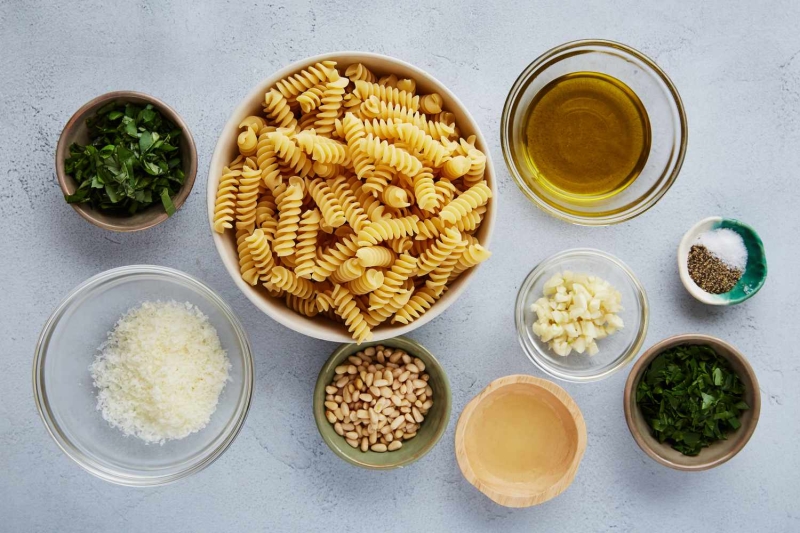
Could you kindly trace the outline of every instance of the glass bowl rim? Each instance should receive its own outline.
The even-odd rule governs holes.
[[[49,434],[61,450],[72,460],[89,473],[101,479],[118,485],[141,487],[165,485],[187,477],[207,467],[222,455],[237,437],[243,426],[249,411],[254,389],[254,361],[248,336],[243,326],[228,304],[212,289],[194,277],[175,269],[153,265],[131,265],[110,269],[96,274],[73,288],[60,302],[45,322],[36,345],[32,371],[33,392],[37,411]],[[243,392],[234,413],[235,424],[220,444],[178,472],[154,476],[123,474],[86,456],[64,434],[52,414],[44,382],[44,364],[48,345],[55,328],[68,308],[80,297],[90,290],[110,281],[141,274],[154,274],[170,281],[180,280],[186,282],[198,293],[204,296],[219,309],[232,326],[242,348],[243,370]]]
[[[550,256],[537,264],[526,276],[518,291],[515,304],[515,324],[519,343],[526,357],[538,368],[550,376],[569,382],[584,383],[602,380],[619,371],[632,361],[643,346],[649,325],[649,305],[645,289],[631,269],[623,262],[612,254],[591,248],[576,248],[563,251]],[[558,370],[547,364],[543,356],[535,345],[533,350],[529,349],[524,340],[527,327],[524,320],[524,313],[525,309],[524,298],[534,284],[542,275],[546,269],[558,264],[565,259],[572,259],[580,257],[589,257],[602,260],[611,263],[624,273],[636,292],[641,309],[638,330],[631,346],[600,372],[582,376],[575,375],[569,371]]]
[[[615,41],[599,39],[585,39],[570,41],[547,50],[528,65],[515,80],[505,100],[501,117],[500,135],[503,157],[510,174],[520,191],[541,210],[554,217],[576,225],[589,226],[606,226],[627,221],[640,215],[654,206],[668,191],[674,183],[681,170],[685,158],[688,141],[688,125],[684,105],[677,88],[667,74],[651,59],[641,52],[627,45]],[[511,157],[510,137],[509,132],[512,115],[512,102],[517,99],[523,86],[529,82],[536,69],[553,58],[570,50],[587,46],[592,46],[602,49],[622,51],[633,56],[647,66],[667,87],[678,112],[680,140],[677,157],[674,166],[666,180],[653,196],[643,203],[639,202],[629,209],[598,218],[572,214],[551,205],[541,199],[523,180]]]

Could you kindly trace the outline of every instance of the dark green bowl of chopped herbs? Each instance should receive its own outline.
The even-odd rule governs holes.
[[[642,355],[633,367],[626,383],[624,395],[624,408],[627,424],[635,441],[646,454],[661,464],[679,470],[694,471],[710,469],[727,461],[743,449],[755,430],[760,414],[760,392],[756,375],[745,357],[734,346],[714,337],[697,334],[687,334],[671,337],[653,346]]]
[[[177,113],[163,102],[146,94],[128,91],[118,91],[102,95],[85,104],[70,118],[61,135],[56,152],[56,174],[66,201],[86,220],[104,229],[127,232],[150,228],[169,218],[186,200],[194,183],[197,167],[197,156],[194,141],[188,127]]]

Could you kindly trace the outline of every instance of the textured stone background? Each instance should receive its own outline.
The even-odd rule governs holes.
[[[337,530],[470,531],[781,531],[800,530],[797,496],[800,377],[796,342],[800,219],[797,208],[800,159],[800,3],[793,1],[676,2],[545,0],[534,2],[451,2],[428,7],[339,2],[93,2],[0,0],[0,211],[6,227],[0,253],[0,531],[130,531]],[[430,455],[408,469],[383,473],[359,470],[337,459],[319,438],[310,410],[311,390],[319,368],[334,345],[298,335],[266,318],[238,291],[222,267],[209,236],[205,202],[207,166],[219,131],[235,105],[257,82],[289,62],[324,51],[362,49],[394,55],[426,69],[448,85],[472,111],[490,143],[501,193],[493,256],[472,287],[448,312],[413,335],[442,359],[453,385],[454,416],[444,439]],[[524,357],[516,342],[512,311],[518,285],[535,263],[558,250],[589,245],[617,254],[635,270],[648,290],[652,311],[647,346],[673,333],[706,332],[730,341],[746,353],[760,378],[763,406],[761,421],[751,443],[733,461],[712,471],[688,475],[661,467],[641,453],[629,435],[620,405],[626,371],[598,384],[564,385],[582,407],[589,431],[589,446],[574,485],[560,497],[537,508],[514,510],[498,507],[462,479],[453,454],[454,421],[466,402],[492,379],[512,373],[540,374]],[[244,430],[229,451],[206,471],[171,486],[143,491],[113,486],[87,475],[56,448],[36,414],[29,380],[36,335],[52,309],[73,286],[102,270],[134,262],[176,267],[204,280],[223,295],[241,317],[252,339],[257,361],[256,395]],[[653,210],[628,223],[611,228],[583,229],[547,217],[522,198],[503,165],[497,127],[506,93],[519,72],[541,52],[563,42],[591,36],[629,43],[655,59],[670,75],[684,99],[690,127],[689,149],[680,179]],[[176,217],[158,228],[134,235],[112,234],[88,225],[63,202],[54,175],[53,156],[58,136],[69,116],[88,99],[114,89],[133,89],[155,94],[180,111],[196,137],[200,165],[196,189]],[[681,234],[698,219],[717,214],[741,218],[759,229],[769,253],[770,281],[756,298],[736,308],[712,309],[693,302],[677,280],[674,253]]]

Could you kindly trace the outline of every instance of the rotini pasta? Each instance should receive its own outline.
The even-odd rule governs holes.
[[[284,193],[277,198],[277,202],[279,210],[279,217],[273,247],[276,254],[280,257],[288,256],[293,254],[295,250],[295,242],[299,225],[302,201],[304,194],[304,183],[302,179],[298,177],[292,177],[289,181],[289,185]]]
[[[444,98],[426,86],[419,96],[416,80],[387,73],[374,73],[362,64],[347,65],[340,72],[333,61],[323,61],[279,81],[264,93],[262,112],[242,118],[235,141],[237,157],[221,172],[213,208],[212,227],[216,233],[233,235],[243,281],[270,297],[280,298],[289,309],[305,317],[344,324],[358,343],[371,338],[371,328],[408,324],[429,310],[459,275],[489,258],[491,254],[476,238],[492,195],[487,180],[487,157],[473,136],[460,138],[454,114],[444,109]]]
[[[358,307],[356,303],[353,295],[346,287],[336,284],[332,293],[332,297],[336,312],[340,316],[344,319],[346,325],[356,341],[359,344],[372,338],[372,333],[369,326],[365,321],[364,315]]]
[[[370,223],[358,233],[358,242],[359,246],[371,246],[387,240],[412,235],[416,232],[416,225],[419,219],[416,215],[394,219],[384,219]]]
[[[236,200],[238,192],[239,182],[241,171],[232,171],[226,166],[223,171],[220,179],[216,197],[213,226],[214,231],[218,233],[224,233],[225,229],[230,229],[236,213]]]
[[[367,269],[362,275],[348,283],[347,286],[352,293],[356,295],[366,295],[374,291],[383,285],[384,279],[384,274],[380,270],[372,269]]]
[[[492,196],[491,190],[484,180],[475,185],[445,206],[440,213],[439,217],[443,222],[453,224],[462,219],[471,211],[480,206],[485,205]]]
[[[282,266],[277,266],[272,269],[270,281],[272,285],[298,297],[304,299],[310,299],[314,294],[314,285],[308,280],[297,277],[295,273],[288,269]]]
[[[316,261],[317,239],[321,217],[319,209],[315,209],[304,212],[300,221],[295,255],[296,261],[295,274],[299,277],[309,279],[311,278]]]

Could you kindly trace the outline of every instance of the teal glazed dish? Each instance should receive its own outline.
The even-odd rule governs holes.
[[[684,286],[693,297],[706,304],[723,306],[738,304],[750,298],[758,292],[765,283],[768,271],[766,256],[762,240],[752,227],[737,220],[715,216],[701,220],[685,234],[680,243],[677,256],[680,277]],[[700,234],[719,229],[729,229],[739,234],[742,238],[747,250],[748,256],[745,270],[740,280],[729,292],[718,294],[709,293],[701,289],[692,279],[688,271],[688,256],[691,248]]]

